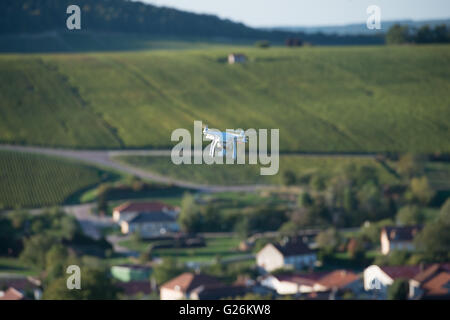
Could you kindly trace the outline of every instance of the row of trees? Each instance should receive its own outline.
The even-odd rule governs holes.
[[[182,229],[187,233],[210,232],[224,232],[235,231],[245,237],[252,233],[267,231],[276,231],[284,223],[289,219],[286,214],[287,208],[273,204],[266,204],[254,207],[234,208],[231,209],[222,207],[220,204],[198,204],[193,195],[187,194],[183,198],[181,206],[181,212],[178,221]]]
[[[0,217],[0,255],[16,256],[31,269],[39,271],[43,275],[44,299],[115,299],[119,292],[110,277],[105,265],[96,257],[88,255],[86,251],[104,256],[113,251],[111,245],[105,240],[93,240],[85,236],[77,220],[73,217],[57,209],[53,209],[38,215],[32,215],[24,211],[19,211]],[[66,282],[68,276],[66,270],[69,265],[78,265],[81,269],[81,274],[83,290],[68,290]]]
[[[445,25],[438,25],[433,28],[427,25],[421,27],[417,29],[410,28],[409,26],[397,24],[390,28],[386,35],[386,44],[399,44],[416,43],[420,44],[435,43],[450,43],[450,28]]]
[[[427,207],[435,197],[435,193],[424,173],[424,158],[406,154],[396,161],[395,169],[389,168],[398,179],[397,185],[390,186],[380,183],[378,167],[365,165],[359,166],[352,164],[343,167],[330,176],[324,176],[320,173],[316,173],[307,177],[298,178],[292,171],[285,171],[282,178],[285,185],[297,185],[303,188],[296,207],[267,203],[261,205],[242,207],[236,206],[223,208],[220,203],[198,204],[192,195],[184,196],[179,222],[184,231],[192,233],[199,232],[213,232],[236,231],[245,236],[255,232],[280,230],[285,233],[294,233],[303,228],[312,227],[360,227],[365,221],[375,222],[389,219],[400,224],[419,224],[424,222],[425,217],[423,208]]]
[[[89,32],[128,33],[175,37],[221,37],[231,39],[265,39],[280,43],[284,42],[286,38],[300,37],[306,41],[316,44],[381,44],[383,40],[381,36],[353,35],[343,36],[322,34],[304,34],[274,30],[270,31],[247,27],[243,24],[219,18],[213,15],[197,14],[164,7],[160,7],[136,1],[114,0],[79,0],[75,3],[81,8],[81,30]],[[0,33],[6,34],[29,33],[56,31],[66,32],[66,8],[74,3],[70,0],[2,0],[0,4],[0,11],[4,14],[0,22]]]

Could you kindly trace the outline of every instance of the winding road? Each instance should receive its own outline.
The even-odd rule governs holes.
[[[180,187],[209,193],[230,191],[239,192],[251,192],[260,189],[277,188],[277,186],[261,185],[245,185],[229,186],[196,184],[191,182],[178,180],[163,176],[128,165],[114,160],[114,157],[121,156],[128,156],[137,155],[155,157],[170,157],[171,150],[76,150],[14,145],[0,145],[0,150],[39,154],[64,158],[79,161],[92,165],[107,168],[134,175],[143,179],[165,184],[169,184]],[[95,239],[101,238],[101,229],[114,224],[110,217],[98,217],[90,213],[94,204],[81,204],[79,205],[71,205],[62,207],[64,210],[77,218],[86,234]],[[124,238],[119,236],[109,236],[108,240],[113,244],[115,251],[135,257],[136,253],[126,248],[120,246],[119,243]],[[332,154],[311,154],[300,154],[306,157],[328,157],[332,156],[337,157],[351,157],[374,158],[376,154],[344,154],[340,155]],[[31,209],[31,213],[39,214],[44,209]]]
[[[114,160],[114,157],[119,156],[141,155],[144,156],[158,157],[165,156],[170,157],[170,150],[97,150],[93,151],[87,150],[76,150],[49,148],[29,146],[7,145],[0,145],[0,150],[22,152],[40,154],[61,157],[80,161],[94,165],[112,169],[133,175],[143,179],[151,180],[158,183],[169,184],[183,188],[206,192],[225,192],[229,191],[240,192],[249,192],[264,188],[273,188],[273,186],[265,185],[241,185],[233,186],[211,185],[196,184],[191,182],[179,180],[159,175],[155,173],[140,169]]]
[[[276,186],[270,185],[237,185],[231,186],[198,184],[187,181],[179,180],[164,176],[125,164],[114,159],[114,157],[121,156],[131,156],[170,157],[172,151],[168,150],[77,150],[15,145],[0,144],[0,150],[33,153],[66,158],[127,173],[138,177],[144,179],[164,184],[169,184],[183,188],[212,193],[219,192],[250,192],[262,189],[276,188]],[[297,155],[308,157],[347,157],[370,158],[375,158],[377,154],[338,154],[316,153],[298,153]]]

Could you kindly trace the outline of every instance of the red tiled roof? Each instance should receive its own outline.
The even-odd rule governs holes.
[[[38,283],[37,285],[36,283],[38,280],[31,278],[22,277],[19,277],[15,278],[0,278],[0,287],[3,288],[7,288],[12,287],[20,291],[22,291],[34,289],[38,287]]]
[[[176,290],[177,287],[182,292],[189,292],[196,288],[200,286],[211,287],[223,285],[217,278],[202,274],[198,274],[186,272],[171,280],[162,285],[161,288]]]
[[[332,272],[317,272],[305,274],[284,274],[274,275],[279,281],[283,281],[295,283],[299,285],[314,286],[315,284],[319,284],[328,288],[339,288],[343,287],[359,278],[359,276],[351,271],[343,270],[337,270]]]
[[[0,297],[0,300],[20,300],[24,299],[24,295],[19,291],[16,289],[12,287],[11,287],[6,291],[5,291],[3,296]]]
[[[151,291],[150,281],[131,281],[129,282],[123,282],[117,283],[117,286],[122,289],[123,289],[123,293],[127,296],[134,296],[140,293],[145,294],[150,294],[152,290]]]
[[[426,282],[422,285],[422,288],[425,289],[426,295],[450,295],[450,273],[445,271],[439,273]]]
[[[114,207],[114,211],[125,212],[129,211],[132,212],[148,212],[161,211],[165,209],[173,210],[173,207],[169,205],[159,202],[127,202],[115,208]]]
[[[427,268],[415,275],[413,279],[421,283],[425,281],[435,274],[435,273],[439,271],[440,267],[439,264],[432,264],[432,265],[427,267]]]
[[[403,278],[410,279],[414,278],[421,270],[420,266],[380,266],[380,269],[393,279]]]
[[[319,279],[318,283],[328,288],[341,288],[357,280],[358,280],[359,276],[356,274],[350,271],[344,270],[337,270],[330,273]]]
[[[295,283],[299,285],[308,285],[312,286],[321,278],[327,274],[327,272],[314,272],[316,273],[300,274],[282,274],[274,275],[275,278],[279,281],[290,282]]]

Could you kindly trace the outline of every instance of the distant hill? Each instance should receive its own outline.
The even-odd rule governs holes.
[[[299,49],[279,48],[263,49],[225,46],[207,50],[195,50],[101,53],[59,55],[0,55],[0,142],[74,148],[167,148],[174,144],[169,139],[174,128],[186,128],[193,131],[193,120],[200,120],[214,128],[280,128],[280,150],[290,152],[300,151],[329,152],[407,152],[428,153],[450,151],[449,127],[450,109],[449,81],[450,45],[410,46],[348,47],[307,47]],[[249,57],[245,65],[227,65],[227,55],[235,49]]]
[[[138,33],[160,35],[176,35],[181,36],[185,35],[210,36],[235,36],[246,37],[277,36],[280,32],[268,32],[250,28],[242,24],[222,19],[212,15],[200,15],[169,8],[156,6],[135,1],[118,0],[59,0],[2,0],[0,4],[2,19],[0,19],[0,33],[5,34],[28,33],[38,33],[52,31],[67,31],[66,24],[67,15],[66,8],[70,5],[75,3],[81,8],[82,16],[82,30],[90,32],[113,32]]]
[[[146,48],[143,42],[148,41],[148,37],[160,37],[164,38],[225,43],[246,41],[248,43],[258,40],[268,40],[275,44],[283,44],[289,37],[297,37],[313,44],[337,45],[356,44],[380,44],[385,43],[383,37],[375,36],[334,36],[307,34],[300,32],[273,30],[263,30],[249,27],[244,24],[218,18],[213,15],[197,14],[164,7],[160,7],[135,1],[121,0],[77,0],[76,4],[81,8],[81,30],[69,31],[66,27],[66,8],[75,2],[71,0],[1,0],[0,5],[0,52],[83,51],[90,49],[95,50],[122,50],[124,43],[129,45],[129,49]],[[106,34],[131,34],[142,37],[132,44],[128,41],[123,42],[123,37],[118,43],[112,39],[101,39]],[[41,39],[36,42],[36,36]]]
[[[335,34],[338,35],[372,35],[375,33],[386,33],[393,25],[397,24],[406,25],[413,28],[419,28],[425,25],[428,25],[432,27],[444,24],[450,26],[450,19],[439,20],[428,20],[418,21],[410,20],[388,21],[382,21],[382,30],[371,30],[367,28],[365,23],[357,24],[351,24],[336,26],[324,26],[312,27],[290,26],[265,27],[260,30],[273,31],[300,32],[308,34],[322,33],[329,35]]]

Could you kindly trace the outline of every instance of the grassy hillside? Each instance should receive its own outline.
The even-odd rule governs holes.
[[[42,156],[1,151],[0,154],[0,206],[3,208],[11,208],[20,207],[25,208],[41,206],[48,206],[61,204],[70,196],[79,190],[98,183],[105,178],[105,173],[93,168],[59,159]]]
[[[254,48],[236,49],[248,55],[250,61],[244,65],[227,65],[225,56],[234,50],[226,47],[204,50],[158,51],[119,53],[41,55],[0,55],[0,98],[2,102],[0,122],[0,138],[2,142],[85,148],[158,147],[171,147],[170,134],[176,128],[193,129],[193,120],[200,120],[214,128],[280,128],[281,149],[285,151],[363,152],[370,151],[450,152],[450,129],[448,121],[450,117],[450,46],[402,46],[388,47],[303,48],[299,49],[275,48],[264,50]]]
[[[284,173],[289,170],[294,173],[297,178],[298,182],[308,183],[309,178],[314,175],[318,175],[324,178],[328,178],[340,172],[347,166],[354,165],[356,169],[365,166],[374,167],[378,174],[382,183],[392,183],[397,181],[397,178],[373,159],[369,158],[345,157],[284,156],[280,157],[280,169],[277,175],[271,176],[260,176],[260,165],[180,165],[178,166],[171,163],[170,159],[162,157],[130,156],[121,156],[116,159],[124,163],[163,175],[178,179],[202,184],[219,185],[282,184]]]

